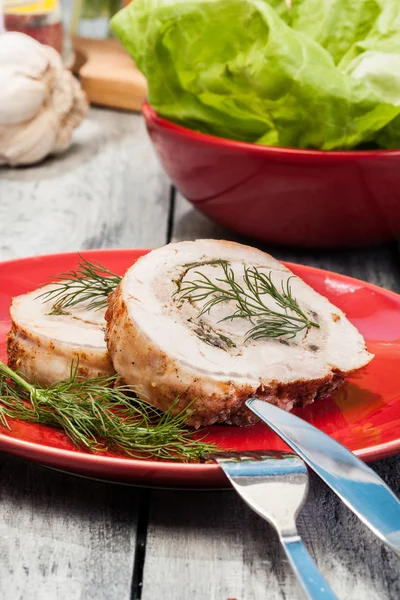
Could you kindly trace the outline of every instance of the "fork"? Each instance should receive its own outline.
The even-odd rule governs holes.
[[[306,498],[308,490],[308,471],[302,459],[296,455],[288,452],[260,452],[253,451],[240,453],[232,452],[210,453],[209,457],[217,462],[223,470],[234,488],[246,503],[260,516],[274,526],[291,565],[307,597],[312,600],[329,600],[337,598],[324,579],[303,543],[297,531],[296,518]]]

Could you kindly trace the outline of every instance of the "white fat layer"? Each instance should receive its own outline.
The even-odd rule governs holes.
[[[28,380],[45,386],[69,377],[72,364],[78,366],[80,377],[88,378],[114,375],[114,370],[109,358],[104,338],[105,321],[104,316],[105,311],[88,311],[86,305],[67,309],[68,315],[51,315],[52,302],[45,302],[37,296],[52,289],[54,284],[13,299],[10,311],[13,322],[13,326],[10,336],[12,362]]]
[[[11,318],[17,325],[30,333],[52,341],[76,346],[80,348],[99,349],[106,351],[106,345],[104,340],[105,322],[104,316],[105,308],[98,311],[87,310],[87,304],[80,304],[75,307],[66,308],[67,315],[53,315],[49,314],[52,308],[52,301],[44,302],[42,298],[38,296],[55,288],[53,284],[14,298],[10,310]]]
[[[323,378],[334,369],[346,372],[360,368],[370,361],[371,355],[366,351],[364,339],[341,311],[307,285],[276,260],[261,251],[237,244],[212,240],[198,240],[168,245],[143,257],[126,273],[121,285],[122,296],[128,306],[128,314],[136,329],[146,336],[150,345],[156,346],[177,362],[200,375],[209,375],[216,379],[267,385],[274,380],[285,383],[302,379]],[[208,327],[232,340],[236,346],[228,351],[206,344],[194,331],[193,322],[198,321],[201,305],[193,306],[186,302],[181,305],[174,294],[177,290],[176,281],[185,271],[186,265],[195,262],[204,262],[217,259],[228,261],[238,281],[242,283],[243,267],[255,267],[269,275],[278,288],[290,278],[291,292],[303,311],[318,322],[319,328],[312,327],[298,335],[286,345],[275,339],[245,340],[251,325],[247,320],[220,321],[233,312],[231,304],[220,304],[201,317]],[[197,270],[212,278],[222,275],[222,268],[204,265],[188,272],[183,280],[192,280]],[[277,308],[272,298],[264,297],[270,308]]]

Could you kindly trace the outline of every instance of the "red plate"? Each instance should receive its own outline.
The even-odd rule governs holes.
[[[400,296],[364,282],[318,269],[296,265],[288,266],[315,289],[341,308],[366,338],[368,349],[377,356],[371,363],[348,380],[341,390],[330,398],[297,410],[297,414],[338,440],[365,460],[374,460],[394,454],[400,450],[400,383],[398,373],[400,357]],[[159,486],[209,488],[226,486],[226,481],[218,466],[213,464],[187,464],[129,459],[110,454],[94,455],[77,450],[61,432],[47,427],[17,422],[11,431],[0,429],[0,450],[44,464],[51,467],[95,478],[120,482]],[[48,281],[51,276],[75,267],[78,259],[75,253],[21,259],[0,264],[0,360],[6,359],[5,343],[10,324],[8,313],[11,297],[31,290]],[[251,427],[213,426],[207,429],[208,439],[227,449],[236,450],[267,449],[285,449],[285,445],[263,423]],[[111,270],[121,274],[146,250],[101,250],[82,253],[86,258],[98,260]]]

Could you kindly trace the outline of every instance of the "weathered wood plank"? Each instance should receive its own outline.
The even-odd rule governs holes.
[[[66,475],[33,465],[18,459],[0,455],[0,597],[9,600],[130,600],[130,591],[135,543],[137,491],[132,488],[101,483]]]
[[[233,493],[179,492],[153,492],[146,552],[143,600],[150,600],[161,594],[179,600],[218,600],[232,598],[239,600],[289,600],[302,597],[273,529],[252,513]],[[306,544],[338,597],[344,600],[386,600],[400,597],[400,582],[397,558],[381,544],[317,477],[312,476],[308,501],[299,518],[299,529]],[[384,248],[346,252],[306,252],[264,247],[277,257],[339,271],[396,289],[398,285],[394,260],[390,250]],[[219,227],[192,209],[186,201],[178,195],[176,201],[176,211],[172,238],[176,240],[203,237],[238,239],[236,235]],[[378,472],[396,492],[400,494],[400,460],[396,457],[374,465]]]
[[[168,204],[168,184],[154,153],[141,116],[92,108],[88,118],[76,132],[75,143],[68,153],[35,166],[24,169],[0,169],[0,260],[23,256],[92,248],[119,247],[151,247],[165,243],[166,235]]]
[[[0,171],[0,260],[21,256],[102,247],[150,247],[166,243],[169,206],[169,187],[153,151],[141,118],[135,115],[96,109],[91,111],[88,119],[77,132],[75,145],[68,154],[31,168]],[[9,600],[76,600],[81,599],[130,600],[136,541],[137,509],[140,491],[78,479],[1,455],[0,464],[0,597]]]
[[[239,241],[239,236],[232,231],[221,226],[211,220],[193,207],[193,205],[188,201],[177,191],[175,195],[174,219],[172,235],[172,241],[189,240],[204,237],[208,237],[212,239],[223,239]]]

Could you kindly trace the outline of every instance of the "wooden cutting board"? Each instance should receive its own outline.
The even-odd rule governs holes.
[[[135,111],[140,111],[147,91],[146,79],[138,69],[130,57],[117,40],[108,39],[104,40],[76,37],[72,39],[75,55],[75,62],[72,70],[79,77],[81,84],[91,103],[109,107]]]

